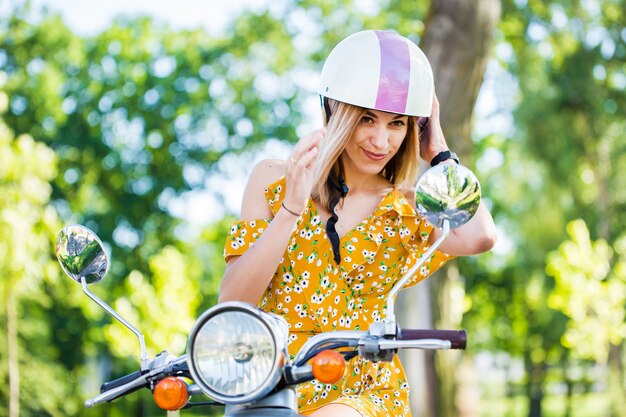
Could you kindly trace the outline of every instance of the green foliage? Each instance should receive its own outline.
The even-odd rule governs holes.
[[[150,258],[150,279],[137,270],[131,271],[125,282],[124,289],[125,297],[118,297],[113,306],[122,316],[135,323],[141,323],[141,328],[145,335],[149,353],[152,357],[164,349],[176,354],[184,352],[188,335],[197,317],[197,309],[202,295],[200,286],[202,271],[198,262],[171,246],[167,246]],[[137,357],[137,338],[117,322],[105,327],[105,336],[115,356]]]
[[[465,320],[478,334],[481,347],[503,349],[514,356],[523,355],[526,369],[527,394],[533,404],[528,415],[538,415],[536,405],[545,393],[546,369],[562,366],[565,382],[570,382],[567,369],[578,363],[576,356],[607,358],[609,327],[616,331],[623,326],[624,282],[610,277],[620,270],[620,262],[589,242],[604,242],[606,248],[616,248],[625,226],[624,159],[626,144],[622,136],[626,117],[617,110],[626,104],[624,62],[626,55],[624,32],[626,2],[619,0],[608,0],[599,2],[517,0],[503,2],[503,15],[495,51],[499,66],[509,74],[510,85],[500,84],[504,104],[509,96],[514,125],[508,132],[478,139],[477,151],[499,155],[505,164],[482,172],[483,187],[490,201],[505,242],[500,252],[465,261],[469,310]],[[586,267],[605,267],[606,277],[597,280]],[[589,234],[581,233],[575,218],[584,221]],[[590,343],[592,325],[597,333],[593,353]],[[617,384],[617,398],[623,398],[624,389]],[[623,350],[623,340],[613,337],[613,341]],[[597,300],[589,300],[595,290]]]
[[[50,181],[56,173],[57,158],[52,150],[42,143],[35,142],[29,135],[16,136],[0,119],[0,254],[0,326],[0,361],[3,365],[0,369],[0,403],[9,405],[10,389],[21,397],[21,416],[42,415],[62,416],[76,413],[80,405],[71,395],[70,384],[57,384],[57,380],[68,380],[67,370],[59,360],[61,354],[58,345],[54,343],[56,338],[54,326],[43,318],[54,301],[45,288],[57,285],[59,280],[57,268],[50,256],[52,237],[60,223],[55,211],[47,204],[51,194]],[[0,416],[8,415],[8,405],[0,408]],[[48,391],[40,390],[41,386],[51,387]],[[5,102],[6,94],[2,91],[0,95]]]
[[[251,148],[272,137],[295,141],[294,129],[299,119],[293,84],[280,78],[292,64],[289,38],[279,23],[267,14],[246,14],[235,23],[235,37],[213,38],[199,30],[174,32],[149,20],[121,21],[93,39],[82,39],[72,34],[56,16],[46,16],[38,26],[13,16],[0,36],[0,47],[5,57],[4,69],[10,77],[6,88],[11,99],[7,122],[16,129],[48,143],[59,156],[59,176],[54,179],[54,199],[67,219],[72,212],[77,220],[90,226],[107,242],[112,242],[116,274],[125,275],[135,267],[147,269],[149,254],[177,241],[176,228],[181,222],[169,213],[170,201],[186,191],[202,187],[223,155]]]
[[[556,285],[548,301],[550,306],[563,312],[571,319],[562,341],[565,346],[573,351],[577,356],[606,363],[610,345],[620,345],[626,334],[626,280],[623,259],[612,268],[613,249],[603,240],[591,241],[587,227],[583,220],[577,220],[569,223],[567,228],[570,240],[563,242],[557,251],[552,252],[548,258],[547,272],[555,278]]]

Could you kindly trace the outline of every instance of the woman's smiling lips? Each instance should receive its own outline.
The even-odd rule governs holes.
[[[373,160],[378,161],[382,160],[386,158],[388,154],[386,153],[383,154],[375,153],[370,152],[362,148],[361,148],[365,155],[369,158]]]

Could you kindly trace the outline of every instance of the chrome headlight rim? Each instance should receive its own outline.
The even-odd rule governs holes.
[[[246,303],[233,301],[218,304],[203,313],[196,322],[190,334],[187,346],[187,359],[189,370],[194,381],[206,395],[217,401],[227,404],[242,404],[249,403],[266,395],[275,387],[282,375],[282,369],[287,357],[287,338],[288,330],[286,322],[279,317],[270,314],[256,307]],[[262,385],[249,392],[236,395],[226,395],[217,391],[207,384],[197,368],[194,360],[195,342],[204,325],[211,319],[226,312],[241,312],[249,315],[263,325],[271,336],[275,352],[268,378]]]

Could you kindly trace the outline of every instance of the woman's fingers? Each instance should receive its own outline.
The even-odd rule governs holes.
[[[319,129],[304,137],[299,141],[291,155],[288,162],[293,166],[297,166],[308,167],[314,161],[318,151],[318,147],[325,133],[325,129]]]

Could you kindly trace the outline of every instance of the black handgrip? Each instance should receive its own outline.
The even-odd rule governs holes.
[[[137,371],[130,374],[124,376],[113,381],[103,383],[100,389],[100,393],[103,393],[115,388],[121,386],[134,380],[138,378],[142,375],[142,371]],[[138,389],[142,388],[141,386],[136,388]],[[147,382],[146,385],[147,387]]]
[[[467,334],[465,330],[431,330],[419,329],[421,330],[413,329],[401,329],[397,339],[400,340],[412,340],[427,339],[450,340],[452,349],[465,349],[467,342]]]

